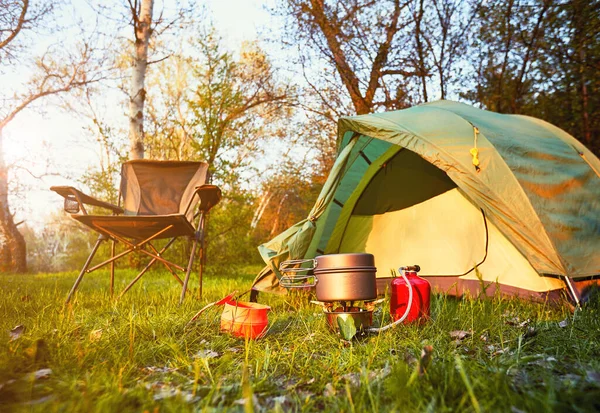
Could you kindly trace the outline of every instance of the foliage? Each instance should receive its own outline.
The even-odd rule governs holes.
[[[256,263],[261,261],[256,248],[257,243],[252,238],[249,229],[254,207],[253,197],[247,191],[237,188],[229,193],[210,213],[207,237],[209,241],[207,247],[207,265],[213,267],[220,273],[229,271],[238,263]]]
[[[340,2],[321,0],[280,0],[273,13],[286,18],[285,37],[291,49],[297,49],[296,70],[303,74],[307,85],[303,102],[309,111],[331,120],[354,112],[358,114],[401,108],[439,98],[462,99],[493,111],[532,115],[548,121],[568,131],[594,151],[599,154],[598,78],[600,55],[600,5],[599,1],[519,0],[464,1],[452,0],[361,1]]]
[[[210,169],[210,180],[222,188],[224,195],[221,205],[212,211],[208,220],[207,245],[208,261],[225,265],[229,262],[254,262],[258,256],[255,249],[256,242],[250,238],[250,226],[254,205],[254,197],[248,189],[248,182],[255,170],[254,163],[260,159],[263,146],[268,142],[279,138],[283,119],[290,115],[289,101],[293,98],[293,90],[279,80],[266,55],[255,43],[245,43],[238,58],[224,48],[214,30],[202,33],[190,43],[197,55],[192,59],[182,51],[160,67],[153,82],[162,92],[159,96],[149,98],[149,112],[154,136],[146,141],[149,157],[168,159],[196,159],[208,162]]]
[[[48,217],[45,224],[38,234],[32,228],[27,227],[22,230],[27,244],[27,259],[30,272],[57,272],[77,269],[82,266],[90,251],[96,236],[62,212],[58,212]]]
[[[285,16],[288,42],[298,49],[297,62],[301,67],[310,92],[320,96],[324,103],[340,114],[349,100],[356,114],[363,114],[382,109],[392,110],[406,107],[410,102],[407,87],[407,80],[419,75],[419,69],[411,61],[410,32],[407,28],[413,20],[407,2],[392,0],[376,2],[361,0],[342,2],[315,0],[286,0],[280,2],[274,13]],[[327,90],[337,91],[338,97],[330,101]],[[314,67],[321,69],[325,64],[327,69],[314,73]],[[340,93],[340,85],[345,92]]]
[[[293,90],[279,80],[268,58],[256,43],[245,43],[237,60],[230,51],[225,50],[218,35],[212,30],[198,32],[198,36],[184,49],[193,50],[192,57],[182,51],[161,66],[156,81],[163,92],[160,97],[151,99],[150,117],[155,120],[154,128],[158,133],[150,143],[150,158],[181,159],[189,157],[207,162],[210,166],[211,174],[218,183],[237,181],[242,174],[261,154],[261,145],[265,140],[279,135],[280,120],[289,116],[289,102],[293,97]]]
[[[0,329],[6,332],[0,343],[0,409],[4,411],[196,411],[201,410],[336,411],[597,411],[600,392],[600,324],[598,300],[573,315],[568,307],[494,297],[487,299],[457,299],[440,295],[432,296],[432,319],[423,325],[402,325],[381,334],[355,337],[349,344],[327,328],[323,313],[310,303],[308,295],[260,296],[260,301],[271,306],[268,334],[261,340],[245,342],[218,331],[220,308],[209,309],[187,330],[184,325],[200,308],[236,290],[244,291],[258,268],[245,268],[205,278],[204,299],[200,302],[191,297],[178,307],[179,285],[167,274],[150,273],[118,302],[108,296],[108,273],[89,274],[71,306],[62,305],[76,273],[30,275],[25,277],[0,275],[4,288],[0,303]],[[121,270],[115,280],[118,292],[134,273]],[[375,320],[388,319],[386,302],[375,315]]]
[[[542,118],[566,130],[598,154],[600,149],[598,115],[600,104],[598,90],[598,71],[600,59],[600,3],[596,1],[583,1],[563,2],[548,0],[518,1],[489,1],[482,5],[475,21],[478,32],[473,45],[472,62],[475,88],[471,91],[463,90],[462,96],[489,109],[503,113],[526,114]]]
[[[272,238],[297,222],[307,217],[320,191],[323,182],[315,181],[317,169],[310,163],[306,161],[300,163],[290,160],[281,166],[279,171],[262,184],[262,195],[254,214],[251,226],[255,245],[267,239]]]
[[[6,88],[0,96],[0,271],[25,272],[27,268],[25,240],[15,224],[9,201],[8,167],[5,162],[2,146],[3,131],[17,116],[40,100],[53,96],[65,94],[91,83],[98,82],[103,76],[101,65],[90,45],[85,40],[73,44],[66,50],[55,45],[49,48],[41,55],[32,54],[23,59],[27,62],[23,66],[31,65],[33,69],[29,78],[17,87]],[[35,5],[31,8],[28,0],[20,1],[2,1],[0,16],[0,70],[5,72],[17,58],[18,51],[24,54],[25,49],[22,44],[23,33],[32,33],[47,25],[42,19],[48,19],[57,2],[49,2],[45,5]]]

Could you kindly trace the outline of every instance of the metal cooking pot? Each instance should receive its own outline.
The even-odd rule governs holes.
[[[371,300],[377,298],[376,279],[376,269],[373,255],[365,253],[349,253],[345,254],[333,254],[318,256],[314,259],[282,261],[279,268],[283,275],[280,281],[280,285],[285,288],[297,288],[314,287],[317,299],[324,302],[339,301],[348,301]],[[310,264],[309,268],[301,266],[306,264]],[[304,271],[308,274],[300,274]]]

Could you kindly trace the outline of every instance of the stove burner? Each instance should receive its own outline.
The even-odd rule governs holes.
[[[381,303],[386,300],[383,298],[377,300],[361,301],[341,301],[331,302],[311,301],[311,303],[322,306],[324,312],[326,316],[327,323],[330,329],[336,332],[339,331],[338,318],[345,321],[351,317],[354,321],[355,326],[358,331],[367,329],[372,325],[373,319],[373,312],[377,304]]]

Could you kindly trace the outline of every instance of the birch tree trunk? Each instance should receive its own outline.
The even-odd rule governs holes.
[[[130,129],[129,133],[130,145],[130,159],[144,159],[144,107],[146,91],[145,90],[145,79],[148,62],[148,47],[152,30],[151,26],[152,20],[154,0],[141,0],[141,4],[138,11],[137,2],[129,2],[133,19],[135,39],[135,52],[130,94]]]

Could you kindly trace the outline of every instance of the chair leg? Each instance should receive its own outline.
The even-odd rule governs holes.
[[[250,293],[250,302],[257,303],[259,292],[260,291],[256,290],[252,289]]]
[[[112,261],[110,267],[110,293],[111,297],[113,296],[114,292],[114,279],[115,263],[116,262]],[[115,254],[115,246],[116,242],[113,238],[111,241],[111,258],[114,258]]]
[[[180,305],[182,304],[184,299],[192,268],[196,251],[198,241],[199,240],[195,239],[194,240],[190,257],[188,263],[186,274],[184,281],[180,298]]]
[[[120,294],[118,298],[120,300],[123,295],[138,281],[157,260],[156,259],[152,259],[142,271],[134,278]]]
[[[78,277],[75,282],[64,304],[68,304],[73,295],[77,289],[84,275],[92,260],[100,245],[102,241],[107,238],[101,235],[96,242]]]
[[[162,262],[163,264],[179,284],[183,286],[183,282],[176,272],[172,269],[170,265],[165,262]],[[154,254],[159,256],[163,253],[164,253],[176,238],[173,238],[168,244],[159,251],[157,251],[155,247],[152,244],[148,243],[148,246],[153,250]],[[157,261],[155,260],[157,259],[153,258],[152,262]]]
[[[200,301],[202,297],[203,271],[204,265],[203,260],[205,251],[203,243],[202,244],[200,249],[199,266],[199,283],[198,298]]]

